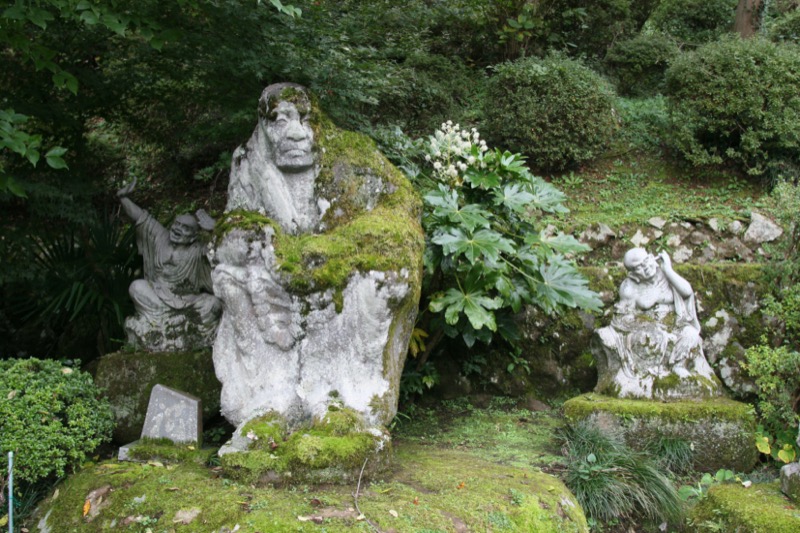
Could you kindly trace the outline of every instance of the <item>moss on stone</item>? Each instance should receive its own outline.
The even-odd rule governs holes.
[[[158,439],[142,438],[135,445],[130,447],[128,452],[128,456],[133,459],[141,461],[150,461],[154,460],[169,463],[184,463],[189,462],[201,465],[204,465],[208,463],[215,450],[211,448],[199,448],[195,445],[191,444],[178,444],[174,443],[168,439]]]
[[[289,433],[281,416],[271,412],[244,425],[240,432],[251,440],[248,451],[224,454],[221,458],[221,463],[229,477],[247,483],[349,482],[357,475],[365,459],[372,459],[372,465],[366,473],[368,478],[388,467],[391,454],[391,443],[382,435],[366,431],[362,415],[351,409],[334,402],[325,415]]]
[[[580,420],[597,411],[603,411],[618,415],[656,418],[671,422],[688,422],[705,419],[712,419],[736,422],[744,421],[750,423],[755,424],[755,417],[752,406],[725,398],[706,399],[697,401],[687,400],[668,402],[615,398],[589,393],[568,400],[564,405],[564,413],[571,420]]]
[[[220,406],[221,385],[216,377],[210,349],[185,352],[153,353],[140,351],[111,353],[99,359],[95,373],[95,383],[104,389],[104,396],[108,398],[114,411],[116,423],[113,441],[125,445],[140,437],[152,388],[159,384],[194,395],[202,400],[203,417],[206,422],[219,414]]]
[[[693,509],[690,517],[695,531],[721,531],[759,533],[792,533],[800,531],[800,511],[780,491],[778,482],[751,485],[748,489],[738,484],[725,484],[711,487],[706,498]]]
[[[685,400],[669,402],[612,398],[595,394],[587,394],[568,400],[564,405],[564,414],[572,421],[587,420],[605,430],[619,431],[623,434],[628,445],[637,450],[645,450],[649,444],[661,437],[679,438],[693,444],[693,467],[700,471],[714,471],[724,468],[748,472],[755,463],[758,455],[753,440],[755,425],[754,413],[751,406],[724,398],[712,398],[696,401]]]

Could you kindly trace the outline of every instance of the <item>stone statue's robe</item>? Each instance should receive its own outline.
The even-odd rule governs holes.
[[[134,281],[130,288],[130,293],[138,312],[148,319],[156,320],[173,310],[196,309],[203,323],[214,322],[218,313],[213,312],[216,300],[212,294],[212,286],[209,265],[205,258],[204,246],[196,242],[186,246],[176,246],[170,241],[169,231],[144,210],[136,224],[137,248],[143,257],[144,269],[144,279]]]

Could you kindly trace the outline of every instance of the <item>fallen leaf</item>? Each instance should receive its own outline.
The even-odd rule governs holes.
[[[399,516],[398,512],[395,510],[391,509],[390,511],[389,509],[389,514],[395,518],[398,518]]]
[[[8,400],[12,400],[17,394],[18,392],[17,390],[13,390],[9,392],[7,398]]]
[[[197,508],[186,510],[179,510],[173,519],[172,523],[179,523],[184,525],[188,525],[198,517],[201,512],[201,509]]]
[[[180,491],[181,489],[178,487],[170,487],[165,490],[172,492]]]
[[[158,461],[148,461],[147,464],[148,465],[155,467],[164,467],[164,464]]]
[[[309,503],[313,507],[320,507],[323,505],[321,500],[320,500],[317,498],[312,498]]]
[[[461,482],[457,487],[458,490],[465,488],[465,482]]]
[[[419,503],[419,498],[417,497],[415,497],[412,503],[415,505],[418,505]]]
[[[52,498],[52,500],[56,500],[58,498],[59,494],[59,490],[57,487],[54,492]]]
[[[83,509],[83,515],[84,517],[87,516],[91,508],[91,501],[87,499],[84,504]]]
[[[749,480],[747,481],[742,482],[742,486],[745,488],[749,488],[752,484],[752,481]]]
[[[62,374],[67,375],[71,374],[73,373],[73,369],[67,367],[63,367],[61,370]]]
[[[362,521],[366,520],[366,519],[365,515],[361,514],[355,519],[358,521]]]
[[[186,447],[189,449],[190,450],[195,450],[195,446],[190,445]]]
[[[323,518],[319,516],[297,516],[298,520],[304,522],[310,522],[318,524],[320,524],[324,522]]]

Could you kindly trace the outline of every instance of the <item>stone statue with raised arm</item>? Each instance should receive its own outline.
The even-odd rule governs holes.
[[[592,342],[592,351],[598,367],[598,385],[595,391],[620,397],[651,398],[663,399],[714,396],[720,394],[720,384],[703,353],[694,292],[689,282],[673,270],[669,255],[663,251],[656,257],[641,248],[634,248],[625,253],[624,260],[627,276],[620,286],[618,302],[610,325],[597,330]]]
[[[212,294],[210,267],[205,255],[205,246],[197,240],[199,229],[212,230],[215,222],[201,209],[194,215],[189,213],[178,216],[168,229],[129,198],[136,185],[135,179],[117,192],[124,212],[135,224],[138,251],[143,257],[144,279],[135,280],[128,288],[137,313],[124,321],[129,344],[152,351],[176,351],[211,346],[221,311],[221,301]]]

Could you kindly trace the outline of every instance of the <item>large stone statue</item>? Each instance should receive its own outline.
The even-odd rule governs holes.
[[[655,257],[642,248],[633,248],[624,255],[624,264],[629,276],[620,285],[618,302],[610,325],[597,330],[592,342],[592,351],[596,361],[599,375],[596,391],[620,397],[669,399],[712,396],[720,394],[720,384],[703,353],[694,292],[689,282],[673,270],[670,258],[665,251]]]
[[[152,351],[176,351],[211,346],[221,311],[221,302],[212,294],[210,268],[205,255],[205,246],[197,241],[198,231],[201,227],[207,230],[213,229],[214,221],[201,209],[196,215],[186,214],[178,216],[168,230],[145,210],[136,205],[129,197],[136,185],[136,179],[117,192],[125,214],[136,224],[137,246],[144,262],[144,279],[135,280],[129,287],[129,293],[134,303],[137,315],[126,318],[125,325],[129,344]]]
[[[214,291],[223,300],[224,310],[213,352],[215,368],[222,386],[222,414],[241,429],[246,422],[266,413],[279,413],[291,427],[323,418],[332,403],[358,413],[369,427],[388,424],[396,413],[400,378],[419,300],[423,238],[419,222],[420,204],[409,184],[365,136],[339,130],[318,112],[304,88],[290,83],[267,86],[259,100],[257,125],[251,139],[234,153],[224,222],[210,253]]]

